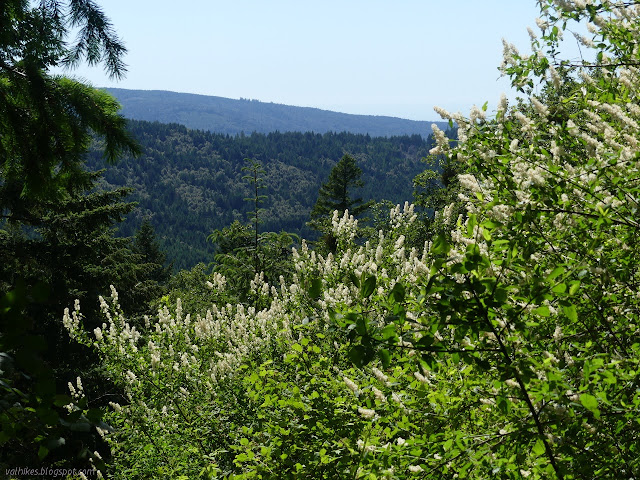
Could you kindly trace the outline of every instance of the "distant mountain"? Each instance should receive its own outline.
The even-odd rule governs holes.
[[[122,104],[124,116],[130,119],[182,124],[189,128],[225,134],[285,132],[313,132],[322,134],[327,132],[367,134],[373,137],[386,137],[418,134],[426,138],[432,133],[431,124],[435,123],[444,130],[449,126],[446,122],[417,121],[385,116],[356,115],[335,112],[314,108],[290,106],[253,100],[238,100],[220,97],[152,90],[133,90],[113,88],[106,88]]]

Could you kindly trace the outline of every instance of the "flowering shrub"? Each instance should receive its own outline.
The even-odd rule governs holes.
[[[193,476],[206,472],[246,475],[256,471],[268,476],[275,471],[308,476],[342,476],[357,471],[365,453],[370,455],[376,447],[371,436],[387,438],[370,425],[400,424],[397,417],[407,409],[386,374],[356,371],[348,360],[348,338],[331,320],[339,309],[353,307],[384,311],[384,307],[361,297],[370,288],[372,275],[377,274],[376,296],[388,296],[398,281],[414,282],[428,271],[423,252],[404,252],[402,234],[416,218],[410,205],[390,211],[393,236],[357,247],[353,241],[358,222],[346,212],[343,218],[333,217],[333,232],[342,248],[338,257],[318,255],[304,244],[299,252],[294,250],[295,282],[277,289],[265,283],[259,274],[252,283],[253,295],[269,297],[269,307],[260,311],[241,305],[213,305],[204,317],[192,318],[181,311],[180,301],[175,312],[162,308],[153,322],[149,318],[143,333],[128,324],[120,311],[117,292],[114,287],[110,301],[100,298],[105,323],[91,333],[83,331],[79,304],[72,314],[65,312],[64,323],[77,340],[95,346],[102,355],[105,367],[124,389],[127,397],[121,404],[114,403],[110,419],[115,432],[106,436],[114,448],[116,475],[148,477],[160,474]],[[395,370],[394,384],[414,384],[415,379]],[[226,281],[219,275],[211,290],[222,296]],[[308,457],[311,445],[316,445],[314,463]]]
[[[531,92],[537,83],[540,93],[510,111],[503,99],[494,119],[487,119],[484,110],[473,109],[469,118],[439,110],[443,117],[457,121],[460,142],[453,148],[441,133],[434,152],[465,163],[467,172],[459,177],[466,214],[457,219],[447,218],[452,206],[439,214],[453,225],[452,233],[433,240],[429,279],[408,288],[420,288],[418,300],[404,297],[400,312],[418,315],[416,323],[400,318],[385,322],[384,329],[368,328],[361,333],[362,355],[370,357],[382,345],[413,344],[409,351],[435,371],[441,370],[444,358],[458,363],[467,376],[464,383],[468,422],[425,444],[439,459],[425,455],[420,466],[445,475],[504,476],[540,478],[638,478],[640,396],[637,381],[639,344],[638,325],[638,124],[638,45],[626,40],[638,37],[640,6],[635,2],[543,2],[542,39],[549,51],[540,51],[541,42],[532,35],[533,56],[523,57],[507,44],[503,69],[523,91]],[[597,63],[572,72],[573,65],[555,60],[556,44],[567,21],[588,19],[594,36]],[[452,381],[438,382],[439,390]],[[397,354],[398,362],[409,356]],[[451,451],[437,451],[447,445]]]
[[[114,449],[116,477],[136,478],[180,475],[239,478],[406,478],[638,478],[640,474],[640,372],[638,203],[640,198],[638,81],[638,48],[640,7],[635,2],[549,1],[543,3],[540,39],[531,31],[534,54],[526,58],[506,43],[503,70],[524,93],[537,93],[511,110],[503,98],[493,119],[474,107],[469,118],[438,111],[458,124],[459,142],[453,147],[443,134],[434,152],[466,165],[459,179],[464,214],[452,219],[453,205],[438,213],[441,222],[451,227],[419,250],[404,246],[416,218],[411,205],[390,210],[391,230],[361,245],[356,241],[357,223],[349,214],[331,219],[338,249],[324,258],[303,244],[294,254],[294,281],[273,288],[258,274],[250,286],[263,309],[223,304],[224,278],[212,283],[212,309],[202,318],[164,310],[139,333],[120,314],[115,288],[109,303],[101,299],[105,324],[92,333],[82,331],[80,311],[65,315],[65,323],[77,340],[93,344],[101,353],[106,367],[128,396],[110,415],[114,432],[106,435]],[[586,19],[597,63],[581,69],[556,59],[557,45],[567,22]]]

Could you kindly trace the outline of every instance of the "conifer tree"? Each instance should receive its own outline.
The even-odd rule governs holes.
[[[166,283],[171,275],[171,265],[165,267],[166,255],[157,240],[154,228],[149,218],[145,219],[136,233],[133,242],[133,252],[141,256],[141,262],[149,267],[149,278],[160,284]]]
[[[291,246],[297,239],[296,235],[285,232],[259,232],[259,226],[263,221],[262,216],[266,211],[262,206],[267,197],[259,193],[264,187],[264,170],[260,162],[250,159],[244,159],[249,164],[242,169],[249,173],[242,178],[248,183],[252,195],[244,199],[252,204],[253,210],[248,213],[251,224],[245,225],[237,221],[221,229],[216,230],[207,238],[216,245],[216,250],[214,271],[225,274],[237,295],[239,301],[246,302],[251,296],[251,283],[257,276],[261,276],[273,285],[279,284],[281,278],[289,278],[291,273]]]
[[[267,196],[259,193],[264,189],[264,179],[265,171],[260,162],[248,158],[244,160],[249,164],[241,169],[248,173],[242,178],[249,182],[253,196],[244,199],[253,205],[253,210],[249,212],[250,219],[253,226],[253,257],[254,275],[259,273],[261,268],[260,261],[260,245],[259,224],[262,223],[261,215],[265,212],[264,208],[261,208],[261,204],[266,200]]]
[[[1,470],[10,465],[32,465],[48,456],[54,450],[60,459],[73,453],[73,466],[86,466],[88,448],[95,447],[99,440],[87,433],[100,422],[100,412],[94,409],[89,416],[70,414],[60,407],[69,398],[59,395],[67,392],[66,379],[61,373],[68,366],[87,366],[87,358],[67,349],[59,316],[61,306],[71,298],[95,295],[104,289],[107,279],[121,280],[134,270],[126,265],[130,259],[129,240],[114,238],[111,226],[133,207],[121,201],[126,191],[89,193],[97,176],[84,170],[84,155],[94,135],[102,141],[106,160],[113,163],[125,151],[136,155],[140,150],[126,129],[126,120],[118,113],[119,105],[111,96],[76,80],[49,73],[53,67],[73,67],[84,61],[90,64],[103,63],[109,76],[119,78],[126,70],[122,59],[125,49],[101,9],[91,0],[42,0],[38,2],[6,0],[0,9],[0,330],[0,348],[3,364],[0,368],[0,422],[2,429]],[[80,445],[85,459],[76,456]],[[68,39],[70,32],[77,36],[75,42]]]
[[[104,138],[104,155],[108,161],[115,161],[122,152],[137,152],[137,146],[125,129],[125,119],[118,113],[119,105],[110,95],[70,78],[51,75],[48,69],[63,66],[72,67],[85,60],[90,64],[103,63],[109,76],[119,78],[127,71],[121,57],[126,50],[114,32],[109,21],[95,3],[82,0],[26,2],[21,0],[4,1],[0,14],[0,168],[4,177],[0,192],[0,207],[14,211],[21,205],[14,199],[17,193],[20,199],[59,195],[61,190],[84,181],[82,155],[89,145],[92,132]],[[71,29],[78,30],[77,41],[69,42],[67,37]]]
[[[321,231],[326,222],[331,216],[334,210],[338,210],[341,215],[348,209],[351,215],[357,216],[364,212],[372,205],[373,201],[363,202],[361,197],[352,199],[352,189],[365,186],[361,178],[363,172],[352,155],[345,154],[341,159],[333,168],[326,183],[321,186],[318,199],[311,212],[311,219],[309,225]]]

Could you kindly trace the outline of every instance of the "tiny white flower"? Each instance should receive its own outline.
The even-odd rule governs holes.
[[[372,387],[372,390],[376,399],[381,402],[384,403],[387,401],[386,396],[380,390],[375,387]]]
[[[353,392],[357,394],[359,392],[359,388],[357,384],[347,377],[346,376],[342,378],[346,386]]]
[[[368,419],[372,419],[375,415],[376,414],[375,410],[360,407],[359,406],[358,411],[363,418]]]
[[[388,377],[383,373],[375,367],[371,369],[371,370],[377,379],[383,383],[387,383],[389,381],[389,377]]]
[[[127,370],[126,374],[127,380],[131,383],[132,383],[136,382],[137,378],[135,374],[132,371],[128,370]]]

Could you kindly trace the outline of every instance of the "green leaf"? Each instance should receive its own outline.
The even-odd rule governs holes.
[[[564,293],[567,289],[567,287],[565,283],[560,283],[553,287],[551,291],[556,294],[560,294]]]
[[[593,411],[597,410],[598,404],[597,398],[595,396],[588,394],[584,393],[586,394],[581,394],[579,398],[582,405],[587,409],[593,412]]]
[[[497,287],[495,290],[494,297],[493,295],[494,300],[497,304],[501,305],[505,303],[508,297],[506,288],[501,287]]]
[[[86,416],[88,420],[94,423],[100,422],[102,419],[103,413],[101,409],[97,408],[91,408],[86,412]]]
[[[397,327],[393,324],[388,324],[380,331],[381,339],[384,341],[397,337],[396,328]]]
[[[375,353],[373,348],[362,345],[355,345],[349,350],[348,355],[350,360],[358,367],[362,367],[368,364],[374,357]]]
[[[49,449],[43,445],[42,444],[39,448],[38,453],[38,457],[41,461],[42,460],[48,455],[49,451]]]
[[[548,306],[543,305],[535,309],[531,312],[542,317],[546,317],[550,316],[550,310]]]
[[[311,284],[308,290],[308,292],[309,296],[313,299],[317,299],[321,296],[322,292],[322,280],[319,278],[315,278],[311,280]]]
[[[364,298],[368,298],[374,291],[376,287],[377,281],[376,276],[372,275],[363,282],[361,286],[361,296]]]
[[[368,318],[363,315],[362,315],[357,318],[355,325],[356,331],[359,334],[357,335],[366,336],[368,332]]]
[[[382,364],[385,368],[389,367],[389,366],[391,362],[391,355],[389,350],[387,349],[380,349],[378,352],[378,356],[381,360]]]
[[[545,448],[544,443],[542,439],[538,439],[532,449],[532,453],[538,456],[542,456],[545,452]]]
[[[477,216],[474,214],[469,214],[469,216],[467,222],[467,235],[469,238],[473,238],[473,235],[474,229],[477,224]]]
[[[434,336],[428,333],[424,333],[417,343],[414,344],[414,347],[418,350],[427,350],[434,342]]]
[[[569,305],[571,306],[563,307],[563,310],[568,319],[573,322],[577,322],[577,311],[575,305]]]
[[[573,281],[570,286],[569,289],[569,295],[574,295],[578,290],[580,286],[581,282],[579,281]]]
[[[397,303],[400,303],[404,302],[405,296],[406,293],[405,288],[402,284],[398,282],[394,286],[391,291],[389,296]]]
[[[496,404],[498,408],[502,413],[507,414],[509,413],[509,404],[510,402],[506,398],[502,396],[498,396],[496,399]]]
[[[444,233],[440,233],[435,238],[431,249],[432,253],[437,254],[446,254],[450,251],[450,246]]]
[[[564,267],[557,267],[547,276],[546,281],[550,283],[554,281],[554,279],[563,274],[565,271]]]
[[[72,397],[68,395],[64,395],[60,394],[54,397],[54,399],[53,404],[58,407],[62,407],[71,403],[72,403]]]

